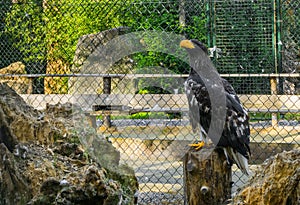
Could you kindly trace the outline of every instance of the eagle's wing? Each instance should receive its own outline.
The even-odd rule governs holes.
[[[200,128],[199,132],[200,131],[204,133],[205,136],[208,131],[210,121],[210,117],[206,116],[210,111],[211,106],[210,105],[210,101],[209,97],[208,92],[202,80],[199,76],[190,76],[185,83],[185,87],[188,101],[189,109],[189,114],[190,122],[192,126],[194,132],[199,128]]]
[[[230,98],[230,100],[227,100],[227,113],[225,125],[223,133],[224,138],[223,136],[221,139],[219,145],[222,146],[229,146],[231,147],[240,153],[249,160],[250,152],[249,145],[250,141],[249,134],[250,136],[249,118],[247,113],[241,105],[229,94],[227,99]]]
[[[249,145],[250,141],[249,134],[250,136],[249,118],[248,114],[241,104],[239,99],[230,83],[224,79],[222,79],[224,89],[226,93],[227,113],[225,125],[224,129],[223,134],[218,145],[224,147],[231,160],[233,160],[242,171],[244,174],[249,174],[248,164],[248,160],[250,156],[250,149]]]
[[[190,40],[183,40],[180,42],[180,46],[186,49],[189,56],[191,69],[186,84],[187,97],[189,101],[190,114],[190,120],[194,130],[198,126],[208,133],[209,125],[219,125],[219,121],[224,121],[220,117],[211,122],[212,116],[217,118],[219,113],[211,113],[211,104],[208,92],[203,81],[205,81],[208,87],[208,89],[213,91],[214,96],[216,96],[215,100],[222,99],[224,93],[220,90],[220,96],[215,95],[218,93],[220,78],[218,78],[218,72],[214,67],[207,54],[207,48],[202,43],[195,39]],[[249,134],[250,134],[248,114],[241,104],[232,86],[224,79],[222,81],[226,97],[226,109],[224,106],[219,106],[213,109],[223,115],[224,108],[226,111],[226,116],[222,134],[218,140],[218,136],[211,136],[213,142],[218,146],[222,147],[225,152],[228,148],[227,157],[233,159],[243,172],[248,174],[248,159],[250,155],[249,142]],[[202,77],[199,76],[198,71],[201,71]],[[200,131],[201,134],[202,129]]]
[[[236,93],[230,83],[224,79],[222,79],[223,84],[225,92],[226,92],[227,114],[226,123],[227,127],[231,132],[229,133],[237,138],[235,139],[242,143],[249,143],[250,128],[249,127],[249,117],[247,112],[243,107]]]
[[[189,118],[192,129],[194,133],[196,132],[199,125],[200,120],[200,116],[199,103],[195,96],[194,89],[195,91],[194,87],[197,86],[197,83],[191,79],[187,79],[187,80],[185,83],[185,89],[188,102],[189,110],[188,115],[189,113]]]
[[[224,125],[224,129],[221,137],[217,145],[221,147],[228,147],[227,152],[231,160],[235,161],[235,162],[240,168],[244,173],[248,173],[248,168],[246,165],[250,155],[249,142],[250,142],[249,138],[250,132],[249,123],[249,119],[248,114],[241,104],[239,99],[230,83],[224,79],[222,79],[226,97],[226,121]],[[207,133],[210,126],[211,114],[211,105],[208,92],[200,76],[195,75],[189,77],[186,82],[185,86],[189,107],[189,112],[190,122],[194,132],[199,127],[203,133]]]

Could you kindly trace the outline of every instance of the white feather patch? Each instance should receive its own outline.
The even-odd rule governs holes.
[[[246,119],[242,117],[238,117],[238,120],[242,122],[246,121],[244,120]]]
[[[244,174],[249,175],[250,175],[250,172],[248,163],[248,159],[241,154],[237,152],[234,151],[233,148],[229,148],[229,149],[231,153],[230,153],[233,158],[234,161]]]

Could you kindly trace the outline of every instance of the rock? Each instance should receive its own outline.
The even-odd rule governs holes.
[[[27,105],[15,91],[5,84],[0,84],[0,204],[10,205],[21,204],[117,204],[133,204],[134,194],[138,188],[137,180],[132,169],[127,166],[119,166],[120,154],[105,138],[98,136],[94,128],[90,127],[85,115],[81,112],[79,107],[71,104],[48,105],[44,112],[38,111]]]
[[[77,47],[74,58],[74,62],[75,66],[72,67],[71,71],[77,73],[81,71],[79,66],[83,65],[86,60],[90,55],[92,52],[96,50],[99,45],[103,45],[107,43],[107,42],[120,35],[124,34],[129,31],[129,27],[117,27],[119,28],[115,28],[107,30],[94,34],[90,34],[82,36],[79,40],[77,44]]]
[[[46,108],[45,112],[52,117],[57,118],[61,117],[64,118],[69,118],[74,110],[75,109],[73,104],[69,103],[61,104],[59,103],[54,105],[50,104],[46,104]]]
[[[9,76],[5,77],[1,77],[0,82],[1,83],[5,83],[17,92],[17,93],[22,94],[28,94],[32,93],[32,82],[30,78],[24,77],[14,77]],[[16,62],[4,68],[0,69],[0,74],[26,74],[25,65],[21,62]]]
[[[0,145],[0,157],[1,161],[0,166],[0,204],[9,205],[22,205],[32,198],[30,187],[29,189],[28,183],[22,173],[18,166],[14,156],[7,148],[2,142]]]
[[[100,32],[95,34],[91,34],[85,35],[79,38],[77,45],[73,62],[74,62],[71,71],[72,73],[85,74],[126,73],[130,73],[133,69],[133,61],[129,57],[125,57],[130,53],[122,57],[122,59],[115,62],[112,59],[117,50],[121,50],[121,49],[128,45],[119,44],[121,48],[115,48],[115,50],[109,51],[104,51],[109,53],[104,54],[99,52],[105,52],[98,49],[100,48],[112,39],[124,34],[129,31],[129,27],[119,27]],[[70,77],[68,83],[69,88],[68,93],[71,94],[98,94],[103,92],[103,77]],[[112,90],[118,89],[114,92],[124,93],[125,90],[134,93],[133,82],[129,79],[114,78],[112,81]],[[97,60],[93,59],[91,56],[98,52],[97,57],[96,55]],[[123,90],[118,90],[119,87]]]
[[[0,143],[4,143],[5,146],[12,152],[14,148],[17,143],[15,135],[12,133],[7,120],[5,116],[4,110],[2,109],[2,105],[0,104],[1,105],[0,110]],[[0,102],[1,104],[1,100]]]
[[[27,142],[37,142],[43,144],[47,144],[52,143],[59,138],[68,133],[68,127],[71,128],[73,123],[72,108],[75,108],[71,104],[52,106],[47,106],[46,112],[41,112],[26,104],[26,102],[11,88],[5,84],[0,83],[0,142],[4,142],[11,152],[16,142],[14,141]]]
[[[24,100],[11,88],[5,84],[0,84],[0,117],[1,121],[5,122],[9,122],[6,126],[2,126],[2,131],[8,129],[12,132],[16,139],[17,140],[22,142],[29,141],[33,141],[45,144],[52,142],[59,136],[64,134],[63,130],[59,129],[54,125],[59,124],[59,120],[54,118],[46,119],[40,118],[45,114],[36,110],[32,107],[26,104]],[[6,144],[10,151],[12,147]]]
[[[250,185],[243,189],[234,199],[234,204],[241,205],[245,204],[249,205],[264,204],[281,204],[298,205],[300,201],[300,149],[296,149],[288,152],[285,151],[270,158],[266,161],[249,182]]]
[[[95,137],[87,150],[91,155],[92,156],[97,159],[102,166],[110,170],[115,170],[115,168],[119,166],[120,157],[120,153],[113,147],[111,143],[107,142],[107,141],[105,138]]]
[[[120,183],[112,179],[107,178],[107,172],[98,165],[94,163],[76,167],[74,166],[65,167],[70,170],[60,182],[57,178],[50,177],[44,180],[39,191],[35,196],[30,202],[29,204],[53,204],[53,202],[60,204],[102,204],[118,204],[122,197],[129,201],[131,200],[127,197],[123,195],[123,191]],[[115,203],[107,203],[111,201]]]
[[[55,152],[53,153],[58,153],[64,156],[68,156],[72,158],[83,158],[84,150],[81,148],[80,148],[79,144],[75,143],[71,143],[65,142],[67,143],[63,143],[56,146],[53,151]]]
[[[54,178],[50,178],[43,182],[43,183],[40,189],[41,194],[48,195],[52,194],[56,195],[61,188],[60,186],[60,182]]]

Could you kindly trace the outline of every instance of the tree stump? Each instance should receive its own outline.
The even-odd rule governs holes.
[[[225,155],[222,149],[216,149],[213,147],[204,147],[199,151],[195,151],[194,149],[190,149],[184,156],[184,177],[185,199],[185,205],[206,205],[208,204],[213,205],[217,205],[225,203],[229,199],[231,198],[231,187],[232,181],[231,170],[231,166],[227,163]]]

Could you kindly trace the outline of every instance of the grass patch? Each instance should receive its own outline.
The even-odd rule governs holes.
[[[174,113],[156,112],[140,112],[130,115],[112,115],[111,118],[113,120],[130,119],[179,119],[183,116],[182,115],[181,113]],[[95,117],[97,118],[95,119],[99,120],[103,120],[103,116],[101,115]]]
[[[250,120],[251,122],[261,120],[261,121],[270,120],[272,119],[272,114],[270,113],[249,113]]]
[[[130,119],[167,119],[169,118],[168,115],[163,112],[141,112],[133,114],[130,117]]]
[[[249,113],[250,119],[251,122],[258,121],[267,121],[272,119],[272,113]],[[282,120],[286,120],[290,121],[295,120],[300,121],[300,113],[286,113],[284,114],[276,113],[277,117],[277,119]]]
[[[283,118],[289,121],[291,120],[295,120],[300,121],[300,113],[287,113],[283,115]]]

